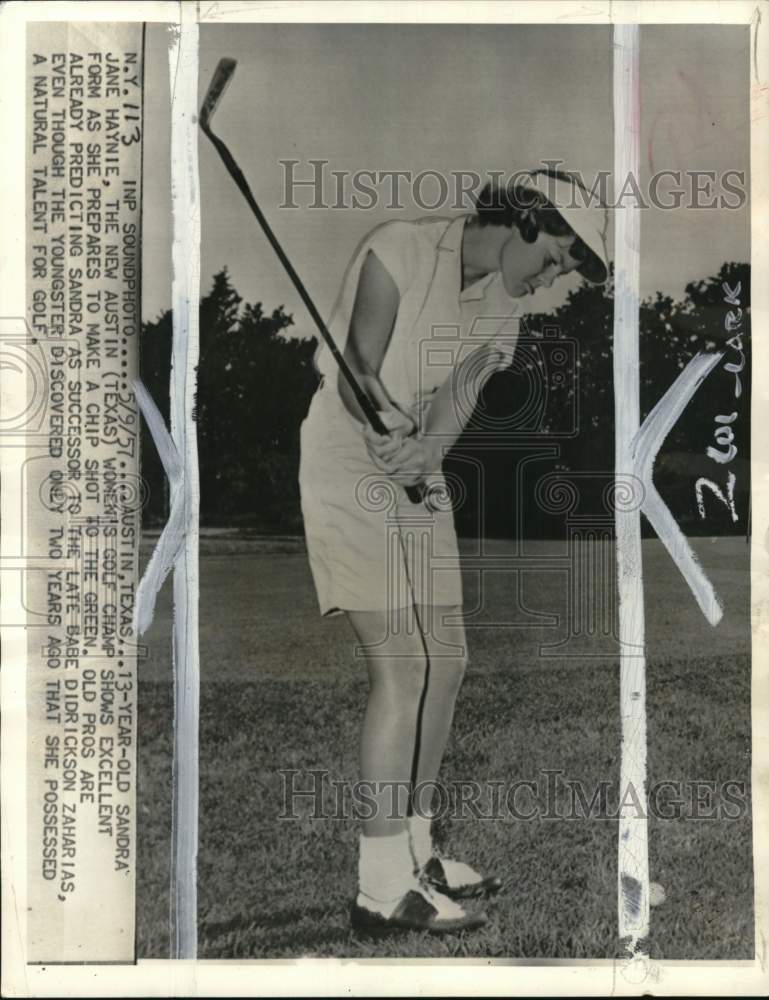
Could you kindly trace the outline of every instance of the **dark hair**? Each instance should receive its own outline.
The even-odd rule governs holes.
[[[481,226],[491,225],[517,228],[525,242],[534,243],[541,231],[553,236],[574,236],[568,251],[571,257],[580,262],[579,272],[594,281],[596,257],[594,253],[574,231],[554,205],[541,193],[520,183],[509,183],[502,187],[491,181],[481,191],[476,202],[477,218]],[[572,175],[553,169],[531,171],[535,175],[539,174],[581,185],[580,181]],[[601,263],[602,274],[604,269]]]

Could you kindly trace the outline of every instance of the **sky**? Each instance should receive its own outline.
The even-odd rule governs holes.
[[[200,34],[201,99],[221,56],[235,57],[237,70],[216,114],[215,129],[232,151],[270,223],[324,317],[328,317],[350,256],[365,232],[386,219],[460,214],[449,205],[431,212],[415,203],[404,185],[401,211],[388,209],[389,186],[382,185],[374,208],[333,207],[335,192],[330,171],[396,170],[511,174],[556,159],[591,183],[598,172],[613,170],[611,27],[567,25],[227,25],[203,25]],[[747,26],[644,26],[641,31],[641,190],[655,170],[743,171],[749,187],[749,32]],[[201,134],[199,163],[202,200],[201,295],[210,288],[213,274],[226,265],[240,295],[270,311],[281,305],[294,316],[296,334],[314,336],[313,323],[212,145]],[[724,260],[749,260],[749,204],[740,210],[691,208],[642,212],[641,293],[644,298],[658,291],[680,298],[687,282],[714,274]],[[163,25],[148,25],[146,60],[143,316],[151,320],[170,305],[171,255],[168,33]],[[294,199],[302,209],[284,208],[285,160],[297,160],[296,177],[310,177],[309,159],[327,159],[327,208],[308,209],[313,192],[299,187]],[[544,311],[559,304],[580,280],[575,274],[527,299],[527,311]],[[426,181],[422,196],[431,201],[437,188]]]

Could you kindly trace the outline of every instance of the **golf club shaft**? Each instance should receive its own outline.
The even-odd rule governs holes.
[[[226,145],[221,139],[212,132],[207,122],[200,126],[219,153],[230,174],[247,201],[275,252],[280,260],[313,319],[322,337],[332,354],[339,368],[349,385],[364,415],[375,432],[381,435],[388,435],[389,433],[373,403],[356,378],[327,328],[308,292],[273,232],[266,218],[255,200],[246,179]],[[424,495],[424,486],[420,484],[406,487],[406,492],[411,502],[416,504],[422,502]]]

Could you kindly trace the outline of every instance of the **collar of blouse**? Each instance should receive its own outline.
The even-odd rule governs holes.
[[[462,271],[461,248],[465,225],[472,219],[473,215],[467,214],[452,220],[447,226],[437,246],[438,251],[448,256],[455,281],[455,287],[461,290],[462,282]],[[488,273],[460,291],[459,296],[459,302],[475,301],[484,299],[489,286],[497,279],[502,277],[498,271]]]

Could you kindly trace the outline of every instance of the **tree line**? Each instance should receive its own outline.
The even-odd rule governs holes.
[[[611,525],[611,504],[606,506],[614,465],[613,280],[602,287],[580,285],[556,311],[524,316],[514,366],[490,378],[467,428],[443,466],[463,487],[464,500],[455,513],[460,534],[500,537],[563,537],[565,518],[576,517]],[[281,306],[266,312],[262,303],[244,303],[225,268],[216,274],[200,305],[200,352],[196,406],[201,489],[200,512],[203,526],[243,526],[259,533],[297,534],[302,531],[298,484],[299,429],[318,381],[313,362],[317,339],[296,337],[293,317]],[[640,391],[642,420],[698,351],[723,351],[723,359],[692,398],[660,450],[655,465],[655,485],[687,534],[745,534],[748,529],[750,414],[749,332],[750,270],[746,263],[726,262],[716,275],[688,284],[680,302],[660,293],[642,303],[640,314]],[[171,314],[168,310],[142,328],[140,366],[142,379],[168,421],[172,328]],[[167,485],[153,442],[142,425],[142,470],[148,487],[145,526],[162,524],[167,517]],[[735,333],[734,317],[739,310],[742,324]]]

